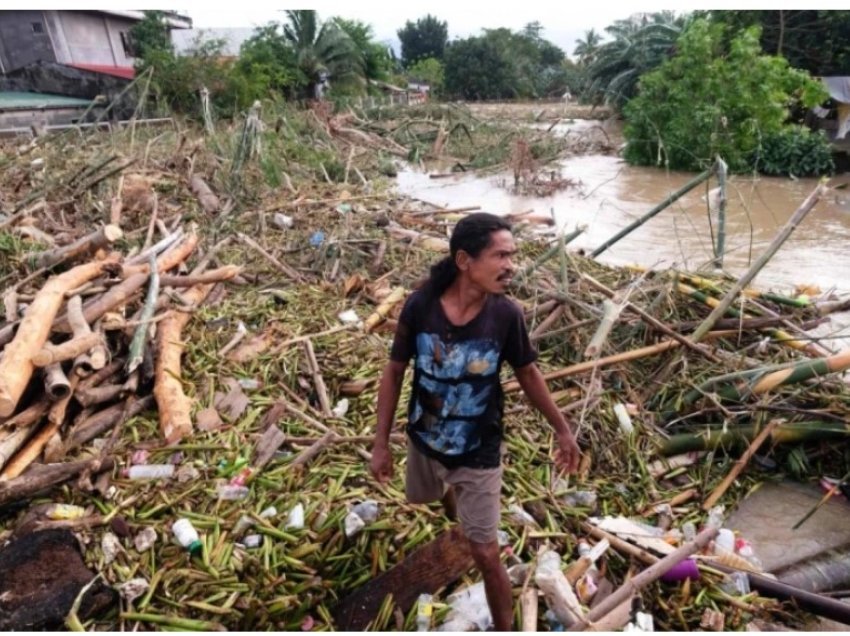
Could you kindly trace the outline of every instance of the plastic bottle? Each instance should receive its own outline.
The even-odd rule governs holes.
[[[723,552],[730,553],[735,551],[735,537],[733,532],[726,528],[721,528],[715,538],[715,551],[718,553]]]
[[[131,480],[152,479],[164,479],[171,478],[175,472],[175,466],[172,464],[146,464],[142,465],[134,465],[129,467],[126,472],[126,476]]]
[[[242,534],[252,527],[255,522],[250,516],[246,515],[242,515],[234,526],[232,532],[234,536],[238,536]]]
[[[47,518],[54,520],[69,520],[78,519],[85,516],[86,510],[82,507],[70,504],[53,504],[46,514]]]
[[[188,549],[190,553],[195,554],[202,549],[202,544],[197,532],[189,519],[181,518],[172,525],[172,531],[180,545]]]
[[[629,435],[635,430],[630,417],[624,404],[620,403],[616,403],[613,408],[614,413],[617,418],[620,429],[624,434]]]
[[[422,632],[430,631],[432,614],[433,612],[432,595],[425,593],[419,595],[417,606],[417,617],[416,621],[417,625],[417,631]]]
[[[709,512],[707,523],[707,528],[715,528],[719,529],[722,528],[724,520],[724,506],[714,506]]]

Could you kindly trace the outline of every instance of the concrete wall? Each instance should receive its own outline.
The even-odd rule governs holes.
[[[125,54],[120,34],[129,30],[134,23],[132,20],[127,20],[94,12],[78,11],[56,11],[58,26],[55,36],[58,61],[67,64],[92,64],[129,67],[133,65],[133,59]]]
[[[40,60],[47,61],[56,61],[51,40],[51,36],[42,11],[12,10],[1,10],[0,15],[0,71],[7,73],[23,66]],[[41,25],[41,32],[34,31],[34,25]]]

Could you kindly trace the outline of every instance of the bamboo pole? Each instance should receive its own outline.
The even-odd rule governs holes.
[[[395,287],[392,291],[379,305],[375,310],[364,322],[364,331],[368,333],[385,320],[396,304],[404,299],[406,292],[403,287]]]
[[[779,424],[781,420],[772,420],[755,438],[744,453],[737,461],[728,474],[703,503],[702,508],[706,511],[710,510],[734,482],[755,453],[767,439]]]
[[[719,194],[718,217],[718,227],[717,238],[715,248],[715,266],[722,269],[725,250],[726,228],[727,194],[726,195],[727,165],[718,155],[715,164],[715,172],[718,182]]]
[[[333,416],[325,382],[316,358],[311,339],[307,339],[303,343],[309,367],[314,380],[314,384],[318,398],[322,411],[323,416],[329,418]]]
[[[156,300],[159,294],[160,281],[153,254],[150,258],[150,281],[146,298],[139,321],[129,347],[126,370],[129,375],[143,362],[145,344],[150,326],[148,322],[154,314]]]
[[[161,321],[158,332],[157,355],[155,374],[154,393],[160,416],[160,428],[168,444],[173,443],[192,432],[191,409],[192,401],[184,394],[181,379],[181,357],[184,346],[180,334],[192,316],[188,312],[171,310],[166,318]],[[191,288],[182,296],[185,301],[193,306],[199,305],[211,291],[213,285],[203,285]]]
[[[627,579],[622,586],[591,610],[574,625],[569,630],[583,631],[618,607],[627,598],[636,593],[659,578],[671,568],[689,556],[703,549],[718,534],[718,528],[708,528],[699,533],[693,542],[687,543],[631,579]]]
[[[714,170],[713,166],[692,179],[644,215],[606,241],[592,252],[591,256],[596,257],[623,238],[655,216],[701,183],[709,179]]]
[[[83,264],[48,280],[28,307],[25,315],[18,328],[14,338],[4,349],[4,354],[0,362],[0,418],[12,415],[35,369],[31,358],[47,341],[50,332],[51,324],[62,303],[66,292],[79,286],[98,276],[108,267],[115,264],[113,259]]]
[[[609,299],[603,300],[603,316],[597,328],[584,352],[584,358],[594,358],[599,354],[613,327],[624,307],[624,303],[615,303]]]
[[[825,193],[827,188],[822,184],[817,186],[814,190],[804,201],[764,252],[745,274],[741,276],[703,323],[692,335],[691,339],[695,342],[699,342],[711,329],[716,321],[725,313],[739,293],[751,282],[783,244]]]

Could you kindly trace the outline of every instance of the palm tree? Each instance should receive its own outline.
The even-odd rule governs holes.
[[[584,66],[592,62],[601,41],[601,35],[592,29],[585,31],[584,39],[580,39],[576,40],[576,46],[572,54],[577,56],[579,64]]]
[[[283,37],[292,47],[296,56],[296,63],[306,82],[306,92],[312,98],[320,98],[321,86],[326,80],[346,81],[363,75],[363,59],[349,36],[332,21],[321,23],[315,10],[286,10],[288,23],[283,25]]]
[[[605,102],[619,109],[636,93],[639,76],[656,68],[674,53],[676,41],[686,26],[687,17],[677,17],[670,11],[651,14],[636,14],[625,20],[618,20],[604,30],[614,38],[598,48],[588,68],[589,84],[585,97],[596,103]]]

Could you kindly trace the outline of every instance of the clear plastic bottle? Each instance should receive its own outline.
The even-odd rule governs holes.
[[[144,464],[140,465],[134,465],[129,467],[126,472],[127,477],[132,480],[151,479],[164,479],[171,478],[175,472],[175,466],[172,464]]]
[[[224,484],[220,484],[217,488],[217,498],[221,500],[241,500],[247,498],[250,492],[248,487],[240,485]]]
[[[724,514],[725,508],[722,506],[714,506],[709,512],[707,523],[707,527],[719,529],[723,527],[724,519]]]
[[[433,610],[432,595],[424,593],[419,596],[417,604],[417,617],[416,621],[417,627],[417,631],[422,632],[426,632],[430,631]]]
[[[202,543],[196,530],[189,519],[181,518],[172,525],[172,530],[179,544],[185,548],[187,548],[190,553],[195,554],[202,549]]]
[[[689,520],[682,525],[681,529],[683,536],[684,542],[689,543],[695,540],[696,536],[696,527],[694,523]]]

